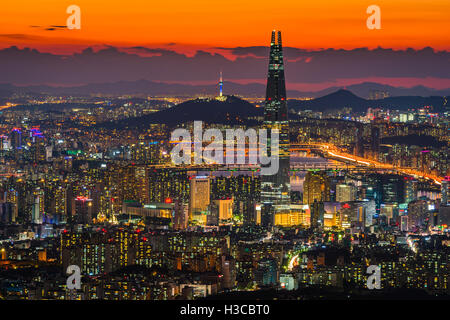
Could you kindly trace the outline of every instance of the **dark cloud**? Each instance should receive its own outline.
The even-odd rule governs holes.
[[[174,52],[171,50],[164,49],[160,48],[150,48],[139,46],[133,46],[135,47],[122,48],[125,50],[133,50],[138,53],[140,52],[143,53],[150,53],[155,54],[153,53],[160,54],[170,54]]]
[[[28,26],[31,28],[38,28],[44,31],[51,31],[67,29],[67,26],[63,25],[54,25],[46,26],[33,25]]]
[[[33,40],[38,38],[38,37],[26,34],[0,34],[0,38],[12,39],[17,40]]]
[[[200,50],[193,56],[187,56],[168,49],[150,48],[140,46],[121,48],[104,45],[98,50],[88,48],[79,53],[66,56],[38,52],[37,50],[10,48],[0,50],[0,82],[27,83],[59,83],[63,84],[119,81],[124,80],[131,81],[142,79],[157,81],[216,81],[221,69],[227,79],[262,79],[266,78],[268,47],[258,47],[214,48],[228,51],[236,57],[233,61],[220,54]],[[346,79],[376,77],[406,77],[422,78],[429,77],[450,79],[450,51],[436,51],[431,48],[398,50],[379,48],[374,49],[360,48],[351,50],[337,49],[309,50],[285,47],[286,81],[293,83],[318,83]],[[17,39],[30,39],[28,34],[0,34],[0,38]]]
[[[43,30],[48,31],[62,30],[67,28],[67,26],[57,25],[52,25],[48,27]]]

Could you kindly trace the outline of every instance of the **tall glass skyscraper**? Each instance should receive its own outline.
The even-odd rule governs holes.
[[[274,225],[274,215],[278,212],[285,212],[290,211],[290,176],[289,125],[288,120],[283,57],[282,49],[281,32],[272,31],[270,50],[268,74],[265,105],[264,112],[264,126],[269,131],[275,129],[279,129],[279,169],[277,173],[273,175],[266,175],[262,176],[261,194],[262,207],[262,224],[266,226]],[[267,136],[270,138],[270,133]],[[270,146],[270,139],[268,141]]]

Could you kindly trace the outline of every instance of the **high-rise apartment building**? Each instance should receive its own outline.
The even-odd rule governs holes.
[[[354,185],[350,184],[351,185],[345,184],[338,184],[340,185],[336,185],[336,201],[339,202],[344,202],[355,201],[356,199],[357,188]]]
[[[206,224],[207,209],[210,204],[210,181],[209,177],[203,176],[195,176],[191,177],[190,184],[190,190],[189,213],[189,221],[195,220],[201,223]]]
[[[303,204],[311,205],[314,201],[323,202],[330,201],[330,182],[328,178],[324,172],[314,172],[310,171],[306,174],[304,183]]]

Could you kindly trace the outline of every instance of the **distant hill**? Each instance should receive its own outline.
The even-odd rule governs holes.
[[[298,100],[292,99],[288,100],[288,106],[290,110],[293,109],[294,111],[305,110],[319,111],[321,112],[335,110],[345,108],[350,108],[355,112],[366,112],[368,108],[379,108],[399,110],[404,110],[426,106],[433,106],[433,110],[437,112],[443,111],[445,100],[444,98],[435,96],[431,97],[410,96],[392,97],[376,100],[369,100],[359,97],[350,91],[342,89],[319,98],[308,100]]]
[[[115,128],[132,128],[145,126],[151,123],[163,123],[173,125],[198,120],[210,123],[241,124],[249,124],[248,117],[263,116],[263,108],[258,108],[246,101],[234,96],[227,96],[223,101],[214,99],[198,99],[186,101],[168,109],[138,117],[118,121],[98,124],[101,126]]]
[[[383,108],[392,109],[405,110],[409,108],[417,108],[425,106],[433,106],[433,112],[440,112],[444,111],[445,104],[446,99],[442,97],[436,96],[425,97],[417,96],[402,96],[400,97],[391,97],[379,100],[369,100],[369,106],[375,105]]]
[[[168,109],[136,118],[121,120],[116,123],[105,123],[101,126],[135,126],[141,123],[161,123],[174,124],[197,120],[201,120],[212,123],[249,124],[247,117],[263,116],[263,108],[257,108],[247,101],[234,96],[228,96],[222,101],[212,98],[200,98],[184,102]],[[340,90],[312,100],[306,100],[288,99],[288,109],[297,112],[303,110],[309,110],[322,112],[340,110],[344,108],[350,108],[354,112],[365,113],[368,108],[379,108],[395,110],[404,110],[426,106],[432,106],[435,113],[444,111],[446,99],[442,97],[434,96],[429,97],[411,96],[392,97],[376,100],[368,100],[360,97],[348,90]],[[99,106],[92,102],[83,104],[75,103],[69,103],[59,104],[53,103],[32,105],[26,104],[15,106],[14,109],[31,111],[36,110],[50,112],[59,112],[76,107],[95,108]],[[110,109],[121,105],[125,102],[120,99],[111,99]],[[147,101],[140,98],[128,98],[127,102],[141,103]],[[292,114],[289,118],[294,119],[296,115]]]
[[[132,95],[171,96],[215,95],[219,92],[217,84],[203,85],[197,85],[168,83],[145,80],[138,80],[136,81],[123,81],[104,83],[97,83],[75,86],[52,86],[44,85],[16,86],[8,83],[0,84],[0,99],[5,99],[16,93],[27,93],[38,96],[41,95],[67,95],[86,96],[98,94],[105,95]],[[398,96],[446,96],[450,95],[450,89],[437,90],[422,86],[418,86],[410,88],[396,87],[375,83],[366,82],[358,84],[352,85],[345,87],[331,87],[318,91],[302,91],[290,89],[288,84],[287,98],[294,98],[309,97],[316,98],[330,94],[341,89],[349,90],[360,97],[364,98],[368,98],[372,91],[384,91],[389,93],[391,97]],[[265,95],[265,84],[257,83],[239,84],[239,83],[224,81],[224,92],[236,95],[262,97]]]
[[[288,105],[289,109],[294,109],[295,111],[302,110],[310,109],[314,111],[321,111],[341,109],[346,107],[360,109],[366,109],[366,100],[357,96],[351,92],[347,90],[339,90],[333,93],[311,100],[288,100]]]
[[[355,84],[343,87],[343,86],[330,87],[323,90],[312,92],[303,92],[305,97],[311,97],[315,98],[323,96],[332,93],[341,89],[347,90],[353,93],[358,96],[366,99],[370,97],[371,93],[375,91],[380,91],[388,93],[390,97],[407,96],[420,96],[424,97],[433,96],[450,96],[450,88],[448,89],[437,90],[423,86],[415,86],[410,88],[400,87],[396,87],[388,85],[371,82],[362,82],[364,83]]]

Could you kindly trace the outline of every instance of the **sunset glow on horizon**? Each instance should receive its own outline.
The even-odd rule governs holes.
[[[174,0],[150,3],[143,0],[116,1],[92,0],[61,1],[47,0],[41,1],[20,0],[3,4],[0,13],[0,48],[12,46],[35,48],[45,52],[66,53],[78,51],[88,46],[102,45],[164,47],[183,52],[190,53],[202,48],[251,46],[267,45],[268,32],[274,28],[282,30],[284,46],[312,49],[329,48],[344,48],[349,49],[363,47],[374,48],[378,47],[399,49],[431,47],[437,50],[450,50],[450,14],[450,2],[446,0],[431,1],[419,0],[393,0],[363,1],[359,0],[341,1],[321,0],[310,3],[289,0],[277,2],[265,0],[214,2],[207,0],[184,1]],[[81,8],[81,30],[69,30],[64,28],[68,15],[65,10],[74,3]],[[377,4],[381,9],[381,30],[369,30],[366,26],[367,6]]]

